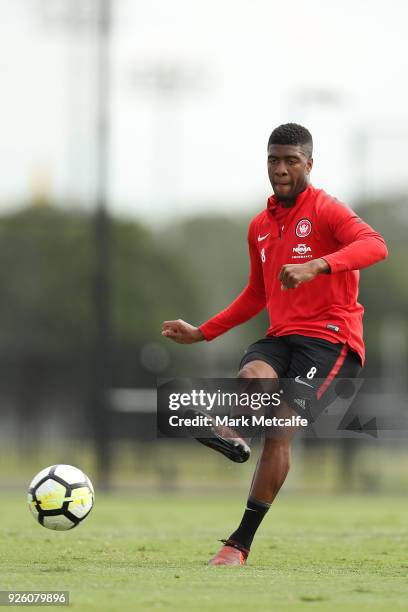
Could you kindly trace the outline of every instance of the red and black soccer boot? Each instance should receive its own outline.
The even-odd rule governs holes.
[[[225,545],[212,557],[208,563],[211,566],[224,566],[245,565],[249,552],[250,551],[242,547],[237,543],[231,540],[221,540]]]
[[[184,412],[184,416],[189,418],[202,417],[207,424],[198,426],[187,427],[192,436],[200,443],[222,454],[233,462],[240,463],[246,462],[249,458],[251,453],[250,448],[242,438],[232,428],[217,425],[213,417],[199,410],[193,409],[189,409]]]

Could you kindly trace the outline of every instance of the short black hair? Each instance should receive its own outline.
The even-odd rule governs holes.
[[[311,133],[304,127],[295,123],[286,123],[288,124],[283,124],[274,129],[271,134],[268,141],[268,149],[270,144],[296,145],[301,146],[306,155],[311,159],[313,152],[313,141]]]

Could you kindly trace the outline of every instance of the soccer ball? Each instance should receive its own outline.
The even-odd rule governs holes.
[[[55,530],[62,531],[74,528],[88,516],[94,504],[94,490],[91,482],[87,476],[79,469],[70,465],[61,464],[47,467],[39,472],[30,483],[27,497],[30,510],[34,518],[44,527]]]

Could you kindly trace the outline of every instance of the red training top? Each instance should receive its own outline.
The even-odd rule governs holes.
[[[362,322],[364,308],[357,302],[359,275],[358,270],[378,262],[387,256],[387,248],[381,235],[363,221],[349,208],[321,190],[309,185],[297,198],[294,207],[284,209],[278,202],[276,196],[271,196],[267,202],[267,208],[256,216],[249,225],[248,236],[250,263],[249,284],[228,307],[201,325],[200,329],[206,340],[211,340],[251,318],[267,306],[270,322],[266,336],[280,336],[297,334],[325,339],[331,342],[342,342],[358,353],[363,365],[365,356]],[[312,281],[303,283],[295,289],[282,290],[278,276],[283,265],[304,263],[315,258],[324,258],[330,267],[331,273],[317,275]]]

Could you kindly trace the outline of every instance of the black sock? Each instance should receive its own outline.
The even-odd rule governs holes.
[[[256,532],[271,504],[257,500],[253,498],[249,498],[247,502],[247,506],[240,524],[237,530],[231,534],[228,539],[242,546],[247,550],[249,550]]]

